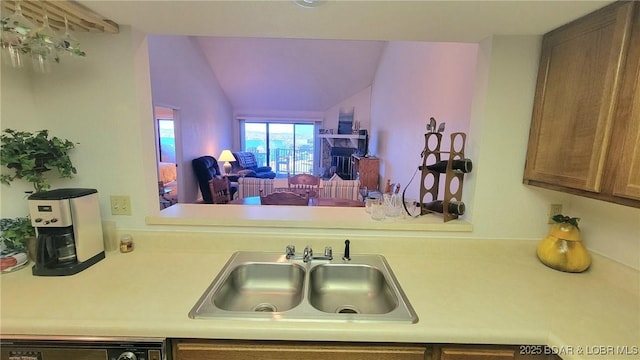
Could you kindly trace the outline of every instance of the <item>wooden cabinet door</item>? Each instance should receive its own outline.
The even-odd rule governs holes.
[[[624,75],[622,81],[621,95],[618,104],[617,118],[619,122],[615,125],[619,127],[617,145],[622,144],[620,150],[612,151],[611,157],[619,161],[614,168],[618,171],[614,175],[616,181],[613,193],[616,196],[640,200],[640,6],[636,6],[635,15],[635,20],[630,40],[630,46],[625,66]]]
[[[476,346],[472,345],[449,345],[436,348],[434,360],[561,360],[558,356],[554,355],[538,354],[524,354],[522,349],[540,349],[542,352],[543,346],[516,346],[480,345]]]
[[[513,350],[501,349],[481,349],[459,348],[442,348],[439,359],[438,360],[515,360],[515,353]]]
[[[329,359],[352,360],[425,360],[426,354],[426,347],[417,345],[388,345],[368,344],[349,345],[322,343],[272,342],[228,341],[217,341],[196,340],[192,341],[179,341],[174,345],[173,354],[175,360],[297,360],[301,359],[310,360],[325,360]]]
[[[354,172],[359,173],[360,186],[366,186],[370,191],[374,190],[378,190],[379,182],[379,159],[372,157],[366,158],[364,157],[352,156],[352,159],[354,167]]]
[[[607,152],[611,136],[620,79],[621,67],[628,46],[633,6],[632,2],[617,2],[549,33],[544,36],[531,126],[524,180],[528,182],[532,181],[594,192],[600,191]]]

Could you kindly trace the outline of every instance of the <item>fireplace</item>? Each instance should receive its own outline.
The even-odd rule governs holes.
[[[351,162],[351,155],[355,153],[362,155],[367,154],[367,145],[368,141],[365,130],[361,130],[364,134],[351,136],[339,135],[335,136],[329,135],[323,136],[321,148],[321,160],[320,164],[321,176],[324,178],[330,178],[334,173],[346,180],[354,180],[356,175],[353,171],[353,166]]]
[[[350,180],[354,179],[353,171],[351,160],[351,155],[358,150],[357,149],[348,147],[339,147],[333,146],[330,151],[331,159],[331,169],[333,169],[338,176],[345,180]]]

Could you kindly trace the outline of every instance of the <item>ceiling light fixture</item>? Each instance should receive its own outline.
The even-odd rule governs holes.
[[[302,7],[307,8],[315,8],[321,5],[327,0],[294,0],[294,3]]]

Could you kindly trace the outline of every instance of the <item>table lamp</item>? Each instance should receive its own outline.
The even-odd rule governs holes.
[[[225,162],[223,167],[225,175],[229,175],[231,172],[232,166],[229,162],[235,162],[236,160],[230,150],[223,150],[218,159],[218,161],[223,161]]]

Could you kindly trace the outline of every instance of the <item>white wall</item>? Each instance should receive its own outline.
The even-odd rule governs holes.
[[[326,129],[333,129],[337,132],[338,126],[339,115],[342,110],[348,112],[353,110],[354,114],[354,122],[359,120],[361,129],[370,129],[371,103],[371,86],[369,86],[350,97],[333,106],[325,111],[322,127]]]
[[[0,122],[2,129],[11,128],[15,130],[26,131],[36,131],[41,129],[41,126],[36,123],[37,115],[36,99],[32,90],[33,85],[30,79],[31,72],[13,68],[6,66],[3,61],[0,71]],[[10,186],[0,184],[0,217],[11,217],[24,216],[28,214],[27,204],[24,191],[32,191],[34,190],[30,183],[24,182],[15,182]],[[8,172],[6,168],[2,166],[1,170],[3,174]],[[11,104],[16,106],[9,106]]]
[[[569,207],[572,216],[580,218],[580,227],[585,244],[593,251],[607,256],[640,270],[640,209],[632,208],[582,197],[570,196]]]
[[[63,57],[60,64],[54,64],[52,73],[46,75],[31,73],[29,68],[12,69],[2,64],[2,128],[11,128],[31,131],[48,128],[51,135],[69,139],[79,143],[70,155],[79,173],[72,179],[58,179],[56,173],[52,172],[49,177],[53,187],[85,187],[98,189],[102,215],[105,220],[117,220],[119,226],[132,226],[144,223],[144,219],[150,199],[154,199],[157,208],[157,190],[154,161],[145,162],[142,154],[153,154],[153,127],[142,125],[153,122],[149,88],[149,73],[138,71],[138,65],[146,63],[147,50],[144,37],[122,26],[120,34],[76,34],[87,54],[86,58]],[[31,189],[31,185],[24,181],[16,181],[11,186],[1,185],[2,199],[2,217],[28,215],[27,205],[23,191]],[[110,216],[109,195],[130,194],[133,216]]]
[[[178,165],[179,191],[179,202],[194,203],[200,196],[197,181],[192,170],[191,160],[201,156],[208,155],[218,158],[223,149],[232,149],[234,132],[233,109],[215,77],[195,39],[183,36],[148,36],[149,66],[151,74],[151,91],[154,104],[177,109],[179,128],[176,135],[180,138],[176,143],[184,145],[180,147],[182,160]]]
[[[547,205],[551,203],[564,203],[568,197],[556,192],[540,191],[522,184],[524,166],[539,57],[540,36],[527,36],[497,37],[484,40],[480,45],[474,104],[468,144],[469,153],[475,164],[473,175],[465,188],[470,218],[474,221],[474,237],[523,238],[533,239],[542,237],[548,230],[546,215]]]
[[[371,134],[369,146],[370,153],[380,157],[380,167],[381,185],[389,178],[393,184],[399,182],[404,189],[422,161],[420,156],[424,146],[427,120],[434,116],[439,123],[446,122],[446,129],[442,147],[448,149],[449,144],[448,137],[453,132],[468,132],[476,60],[477,44],[432,43],[412,42],[389,42],[381,58],[372,89],[371,102]],[[406,193],[409,198],[419,199],[420,178],[418,173]]]

